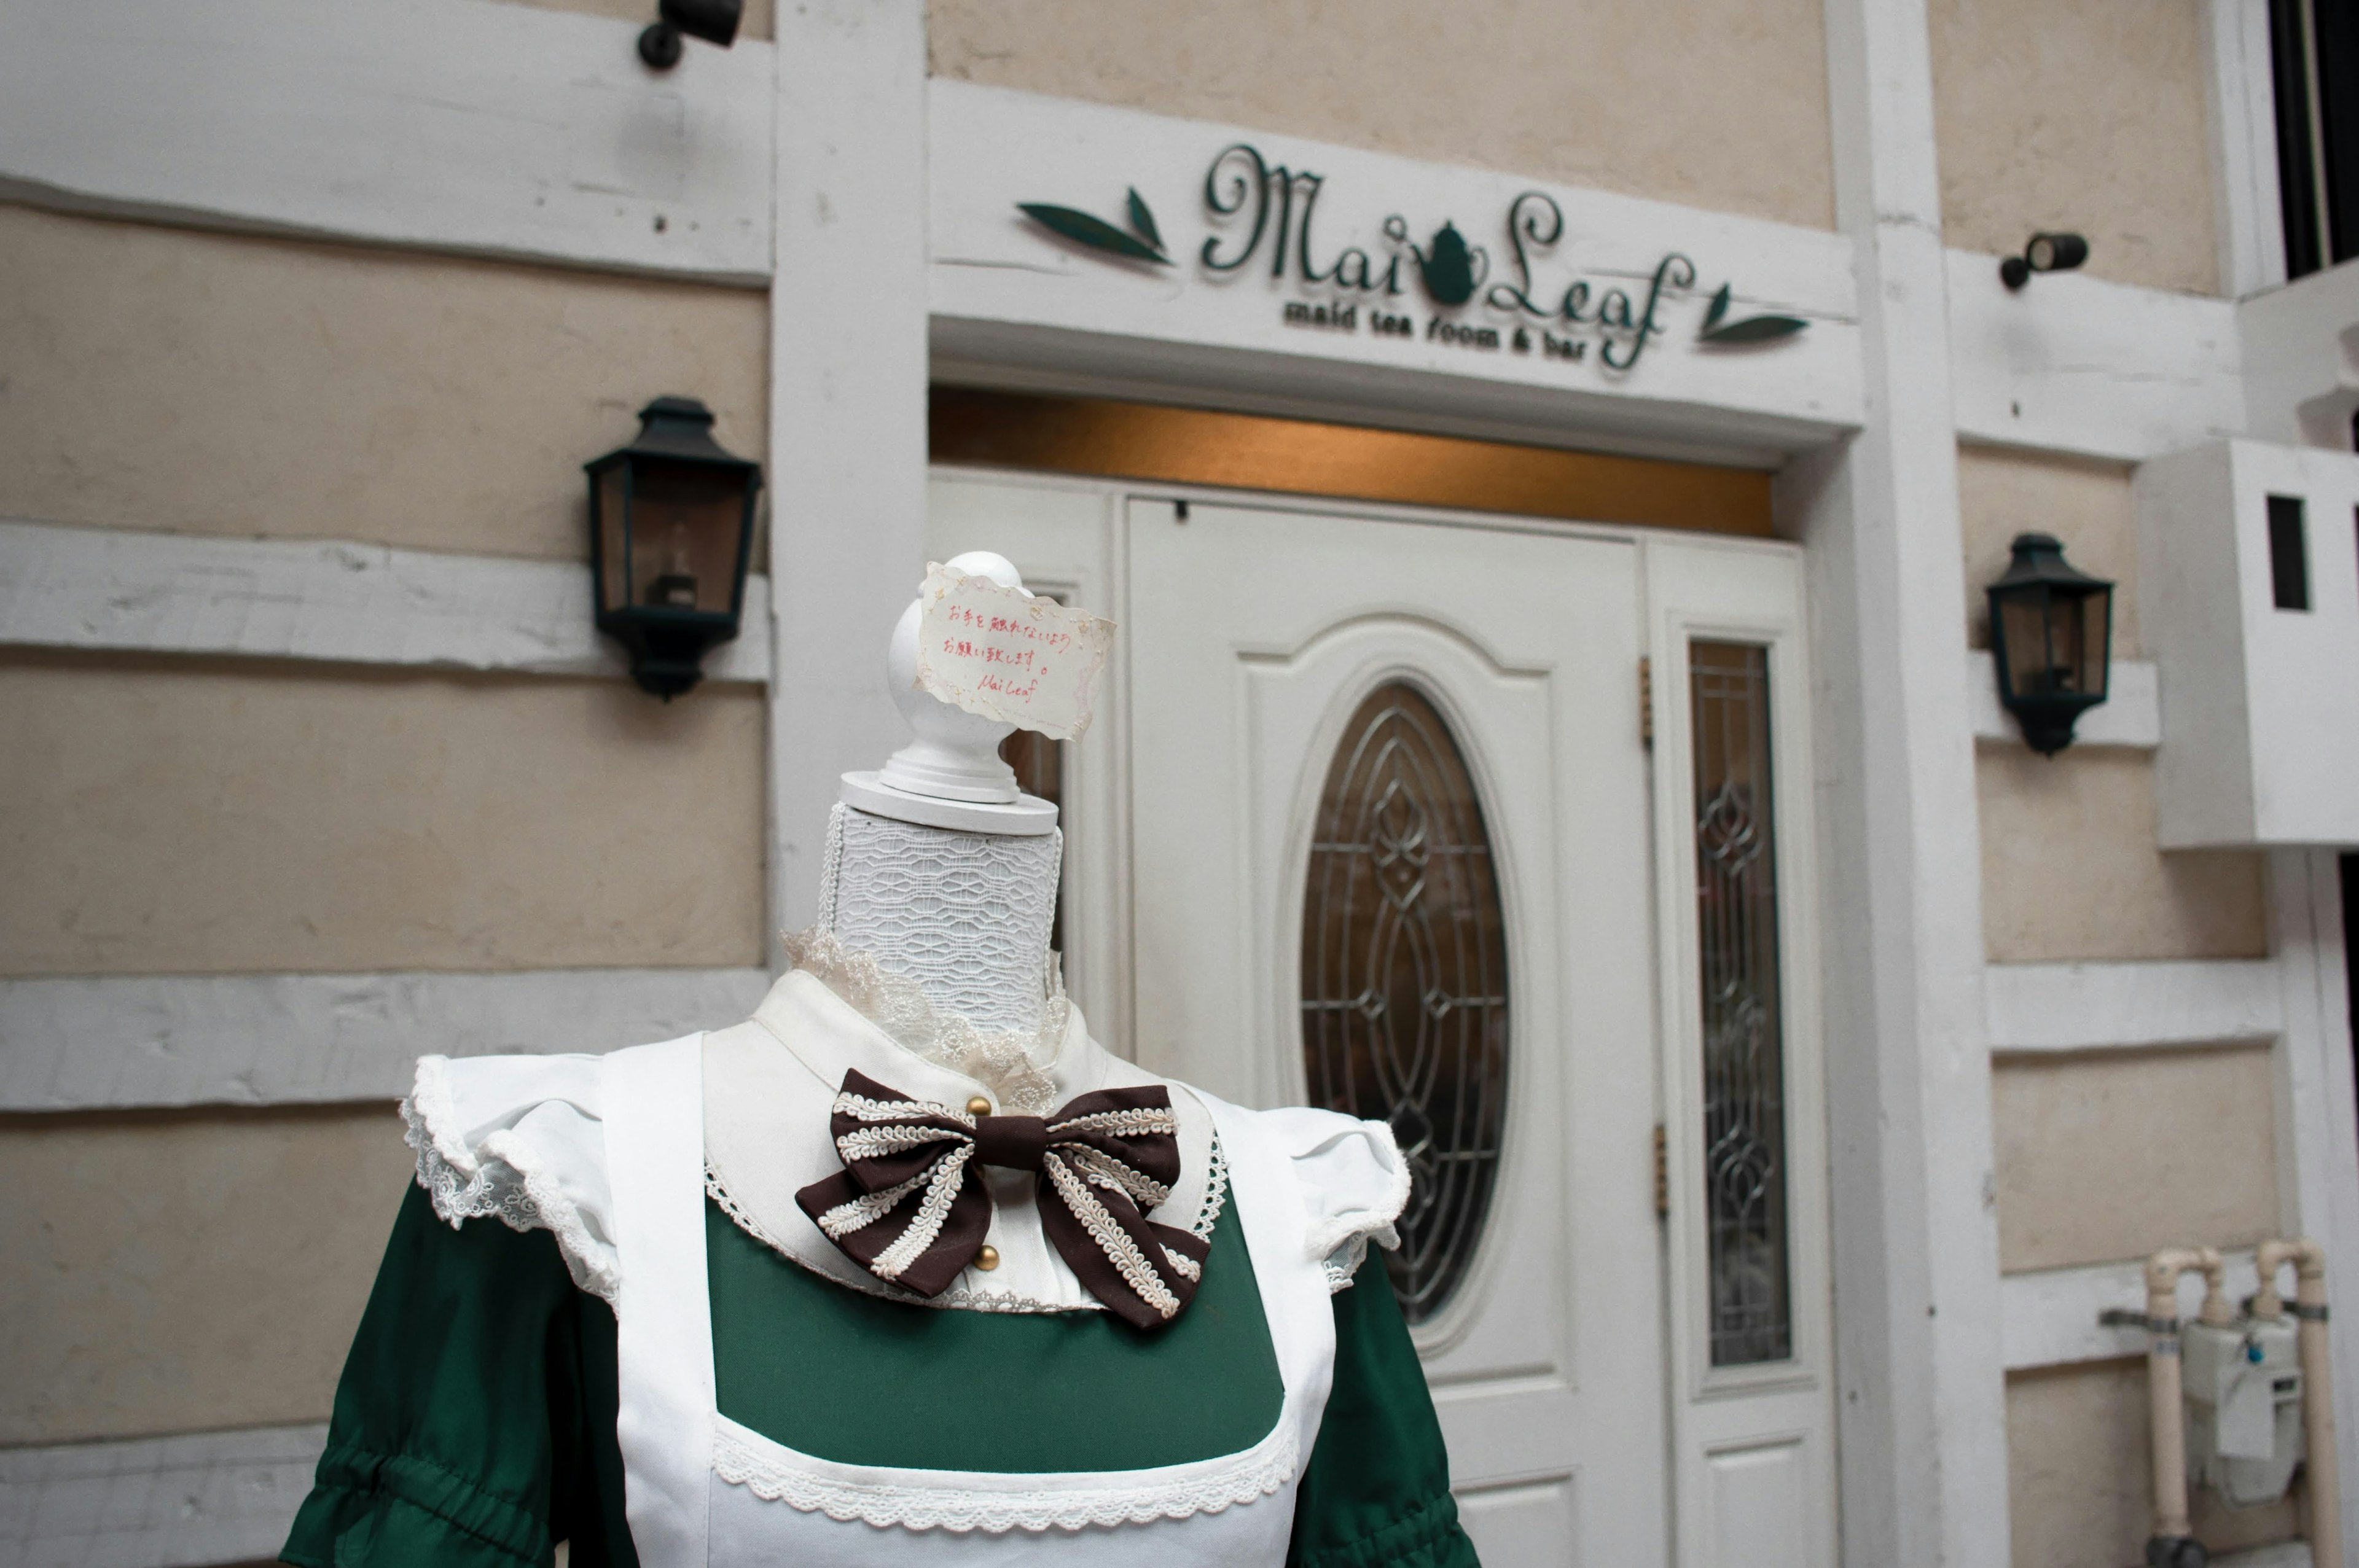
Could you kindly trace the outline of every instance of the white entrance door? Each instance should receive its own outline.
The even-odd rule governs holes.
[[[1630,541],[1541,532],[1141,500],[1127,507],[1127,548],[1136,1049],[1144,1062],[1251,1104],[1315,1099],[1305,1042],[1333,1034],[1321,1012],[1357,1011],[1360,1087],[1408,1098],[1478,991],[1504,1000],[1504,1060],[1443,1062],[1444,1073],[1478,1079],[1395,1118],[1405,1142],[1434,1145],[1420,1184],[1448,1185],[1468,1143],[1485,1143],[1464,1102],[1484,1092],[1501,1114],[1488,1199],[1436,1217],[1461,1256],[1415,1326],[1441,1414],[1464,1518],[1488,1568],[1575,1563],[1613,1568],[1668,1562],[1664,1348],[1651,1149],[1656,1106],[1647,778],[1638,708],[1642,623],[1638,548]],[[1420,933],[1417,908],[1471,851],[1486,851],[1505,947],[1478,985],[1448,949],[1480,940],[1483,910],[1450,909]],[[1481,826],[1451,817],[1451,748],[1471,781]],[[1387,730],[1380,693],[1410,693]]]
[[[944,473],[932,491],[931,554],[999,549],[1038,587],[1119,622],[1099,724],[1063,756],[1068,980],[1100,1038],[1152,1065],[1250,1105],[1355,1099],[1423,1151],[1408,1292],[1468,1527],[1488,1568],[1811,1568],[1834,1562],[1822,1120],[1810,928],[1810,766],[1799,559],[1788,548],[1482,521],[1419,520],[1127,496],[1115,485]],[[1641,718],[1640,656],[1654,670],[1652,769]],[[1658,1193],[1658,1124],[1669,1156]]]

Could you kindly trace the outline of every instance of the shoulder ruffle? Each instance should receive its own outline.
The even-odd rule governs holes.
[[[408,1144],[417,1151],[417,1182],[429,1195],[438,1216],[455,1228],[469,1218],[495,1217],[515,1230],[546,1229],[553,1234],[577,1286],[613,1303],[620,1287],[601,1108],[601,1057],[587,1055],[420,1057],[412,1093],[401,1105]]]
[[[1382,1121],[1362,1120],[1333,1111],[1306,1108],[1290,1108],[1261,1113],[1261,1119],[1282,1152],[1288,1156],[1308,1214],[1307,1250],[1322,1262],[1332,1292],[1348,1288],[1364,1261],[1371,1240],[1391,1250],[1400,1245],[1395,1224],[1409,1198],[1411,1175],[1389,1127]]]

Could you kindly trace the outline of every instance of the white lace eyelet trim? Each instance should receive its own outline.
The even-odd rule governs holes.
[[[848,947],[830,930],[817,925],[782,937],[790,965],[815,977],[840,999],[914,1054],[962,1074],[993,1088],[1005,1110],[1039,1116],[1052,1109],[1057,1091],[1052,1070],[1067,1033],[1071,1007],[1055,964],[1049,966],[1048,990],[1038,1031],[984,1030],[962,1014],[937,1008],[919,981],[886,970],[872,955]]]
[[[516,1232],[548,1229],[555,1238],[575,1285],[613,1303],[619,1295],[620,1274],[613,1250],[598,1242],[539,1152],[524,1140],[506,1130],[493,1133],[472,1152],[461,1137],[445,1056],[429,1055],[419,1060],[412,1094],[400,1103],[406,1142],[417,1152],[417,1184],[428,1193],[438,1216],[455,1229],[468,1218],[495,1217]]]
[[[993,1534],[1139,1524],[1222,1511],[1277,1494],[1296,1478],[1299,1454],[1290,1411],[1267,1439],[1228,1460],[1183,1467],[1193,1474],[1178,1476],[1157,1471],[1107,1472],[1103,1482],[1081,1478],[1060,1489],[995,1490],[950,1485],[936,1487],[850,1481],[816,1474],[791,1462],[800,1456],[722,1417],[714,1424],[712,1470],[717,1476],[766,1500],[843,1521],[860,1521],[873,1526]]]

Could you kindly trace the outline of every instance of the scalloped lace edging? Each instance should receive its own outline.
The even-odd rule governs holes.
[[[429,1056],[419,1059],[412,1094],[400,1104],[408,1144],[417,1152],[417,1183],[429,1195],[438,1216],[455,1228],[468,1218],[495,1217],[518,1233],[545,1228],[554,1235],[575,1285],[613,1303],[619,1295],[619,1271],[613,1249],[595,1240],[581,1213],[536,1149],[510,1131],[493,1132],[471,1152],[460,1136],[445,1057]]]
[[[713,1431],[713,1474],[765,1499],[845,1522],[856,1520],[874,1526],[993,1534],[1139,1524],[1222,1511],[1277,1494],[1297,1477],[1298,1448],[1290,1416],[1283,1414],[1274,1439],[1234,1457],[1238,1461],[1186,1481],[1109,1480],[1107,1484],[1053,1490],[998,1492],[951,1487],[911,1487],[833,1480],[794,1468],[778,1457],[788,1451],[765,1452],[721,1423]]]
[[[1041,1022],[1037,1032],[984,1030],[962,1014],[937,1008],[919,982],[885,969],[872,955],[848,947],[830,930],[817,925],[782,938],[791,966],[811,974],[846,1003],[913,1054],[984,1083],[997,1092],[1005,1108],[1024,1114],[1043,1115],[1054,1107],[1056,1088],[1052,1072],[1068,1027],[1070,1006],[1056,965],[1050,964]]]

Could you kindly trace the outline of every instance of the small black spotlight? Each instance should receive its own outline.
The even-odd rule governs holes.
[[[659,0],[659,20],[645,28],[637,39],[638,55],[650,69],[660,71],[671,69],[682,56],[682,35],[698,38],[722,48],[731,47],[742,18],[743,0]]]
[[[2004,258],[1999,268],[2003,283],[2011,291],[2022,289],[2032,274],[2074,270],[2084,265],[2089,254],[2089,243],[2082,235],[2070,232],[2036,232],[2028,242],[2022,255]]]

